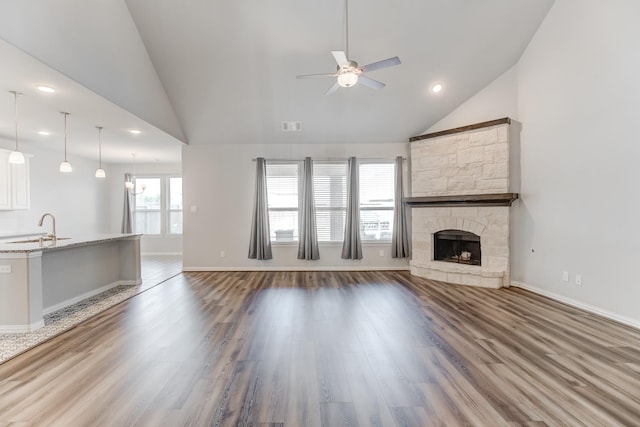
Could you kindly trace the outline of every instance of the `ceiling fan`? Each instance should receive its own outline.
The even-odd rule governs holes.
[[[330,95],[334,93],[341,87],[349,88],[359,83],[371,88],[378,90],[383,88],[386,84],[363,75],[364,73],[401,64],[400,60],[397,56],[362,66],[359,66],[357,62],[349,59],[349,33],[348,10],[348,0],[345,0],[345,51],[330,51],[337,63],[337,68],[336,72],[304,75],[299,75],[295,77],[299,79],[315,77],[335,77],[336,81],[332,87],[327,91],[326,95]]]

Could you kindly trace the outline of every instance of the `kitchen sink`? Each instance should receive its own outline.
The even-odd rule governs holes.
[[[33,239],[23,240],[8,242],[9,243],[17,243],[15,244],[22,243],[38,243],[40,242],[40,238],[36,238],[38,239]],[[49,242],[53,240],[51,237],[45,237],[41,239],[44,242]],[[56,240],[65,240],[70,239],[72,238],[62,237],[57,237]]]

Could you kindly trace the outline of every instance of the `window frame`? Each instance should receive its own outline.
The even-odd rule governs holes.
[[[267,188],[267,205],[269,205],[269,201],[268,168],[271,166],[297,164],[297,177],[298,181],[297,190],[297,206],[295,209],[290,207],[271,207],[267,206],[267,214],[269,217],[269,223],[270,243],[273,245],[298,245],[299,241],[300,212],[302,192],[302,177],[303,161],[299,160],[275,160],[271,161],[267,159],[265,163],[265,170],[266,180],[265,184]],[[275,230],[272,229],[271,218],[270,212],[295,212],[295,217],[298,223],[298,236],[289,240],[280,241],[276,240]],[[274,238],[271,238],[271,234],[273,234]]]
[[[345,166],[345,199],[348,191],[348,182],[347,176],[348,172],[347,167],[348,163],[347,159],[341,160],[315,160],[311,159],[314,164],[314,174],[316,170],[315,165],[317,164],[340,165]],[[315,182],[314,183],[314,202],[316,202],[315,206],[316,226],[318,222],[318,214],[319,210],[327,212],[342,212],[344,216],[346,222],[346,212],[347,208],[348,200],[346,202],[344,207],[333,207],[323,208],[319,209],[317,204]],[[342,244],[344,240],[344,227],[343,230],[343,234],[340,240],[322,240],[318,237],[318,244],[325,245],[333,245]]]
[[[364,229],[362,221],[362,212],[371,211],[391,211],[392,215],[395,208],[395,192],[392,187],[392,197],[393,201],[391,206],[379,207],[381,206],[362,206],[362,199],[359,197],[358,206],[360,215],[360,222],[359,227],[361,235],[361,240],[362,244],[390,244],[392,240],[393,226],[390,222],[389,233],[389,237],[382,239],[368,239],[364,238]],[[383,164],[393,166],[393,175],[395,178],[395,162],[393,159],[385,160],[381,159],[373,160],[368,160],[358,160],[358,164],[359,184],[362,185],[361,172],[360,168],[362,165]],[[359,191],[359,196],[360,196],[361,191]]]
[[[272,211],[295,211],[299,227],[302,199],[302,190],[303,168],[304,162],[301,160],[277,160],[269,161],[267,158],[266,165],[294,164],[298,164],[298,205],[296,209],[288,208],[268,208],[268,214]],[[359,226],[361,236],[361,241],[363,245],[391,245],[393,228],[391,223],[389,229],[389,237],[382,239],[365,239],[361,218]],[[395,163],[394,159],[358,159],[357,163],[359,176],[361,165],[384,164],[393,166],[393,172],[395,177]],[[393,212],[395,208],[395,191],[392,192],[393,202],[390,206],[381,207],[377,206],[361,206],[361,200],[358,201],[358,210],[362,219],[362,212],[383,210]],[[284,241],[278,241],[274,238],[270,239],[272,245],[281,246],[291,246],[299,244],[299,235],[292,240]],[[311,159],[315,166],[317,164],[348,164],[348,159],[315,160]],[[338,246],[343,244],[344,236],[339,240],[318,240],[319,246]],[[327,211],[342,211],[346,214],[346,205],[345,208],[330,207],[322,210]],[[316,223],[319,209],[316,203]],[[268,181],[267,183],[267,194],[269,194]],[[316,192],[314,186],[314,197],[316,197]],[[270,234],[274,233],[271,229],[270,223]],[[359,184],[363,183],[360,178]]]
[[[160,212],[160,233],[143,233],[145,237],[160,238],[182,238],[184,226],[180,233],[171,233],[169,217],[171,212],[184,212],[184,203],[182,209],[170,209],[170,179],[175,178],[182,178],[182,176],[177,174],[139,174],[131,178],[134,185],[134,194],[137,187],[137,179],[160,179],[160,209],[147,209],[141,210],[137,208],[137,199],[136,195],[132,194],[132,201],[133,207],[132,211],[133,217],[134,233],[140,233],[136,229],[138,212],[147,213],[151,213]]]
[[[167,236],[182,236],[184,227],[184,209],[183,186],[183,181],[181,175],[166,175],[166,222],[164,230]],[[176,178],[181,178],[181,193],[182,197],[181,204],[182,208],[178,209],[171,209],[171,180]],[[170,221],[171,215],[173,213],[178,213],[178,212],[182,214],[182,225],[180,233],[171,233]]]

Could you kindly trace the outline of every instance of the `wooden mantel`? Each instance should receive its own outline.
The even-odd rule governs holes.
[[[507,117],[503,118],[474,124],[442,131],[425,134],[418,136],[411,137],[409,140],[411,142],[443,136],[452,134],[465,132],[478,129],[494,126],[502,124],[511,124],[511,119]]]
[[[411,207],[444,207],[467,206],[471,207],[476,206],[510,206],[519,197],[519,193],[499,193],[497,194],[485,194],[463,195],[440,196],[418,197],[404,197],[404,203]]]

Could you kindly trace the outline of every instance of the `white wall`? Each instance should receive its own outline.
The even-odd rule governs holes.
[[[518,64],[518,96],[519,118],[522,123],[522,201],[515,213],[513,276],[514,280],[635,320],[640,325],[640,289],[638,285],[640,249],[636,240],[640,233],[637,218],[640,207],[635,171],[640,157],[640,147],[636,126],[640,112],[640,26],[636,25],[640,12],[640,1],[557,0]],[[575,273],[583,274],[583,286],[575,285]],[[562,270],[570,273],[569,284],[561,280]]]
[[[58,170],[62,157],[61,153],[36,149],[25,144],[22,148],[26,152],[34,155],[30,161],[30,179],[31,209],[18,211],[0,211],[0,233],[25,232],[51,232],[51,223],[49,217],[45,221],[45,225],[41,228],[36,225],[45,212],[51,212],[56,218],[57,235],[61,237],[76,237],[91,234],[109,233],[109,210],[107,205],[109,186],[109,181],[96,179],[94,175],[98,162],[80,158],[68,158],[74,168],[71,174],[62,174]],[[110,165],[103,165],[108,174]],[[2,147],[9,147],[4,142]]]
[[[110,168],[109,172],[112,179],[110,183],[109,196],[109,202],[110,228],[112,233],[120,233],[121,229],[124,197],[124,177],[125,173],[133,173],[133,164],[112,164]],[[182,253],[183,240],[182,236],[143,236],[141,240],[141,252],[144,254],[175,254]],[[146,175],[181,175],[182,168],[180,163],[155,163],[151,164],[136,164],[135,172],[137,176]]]
[[[640,14],[640,3],[622,0],[603,2],[596,0],[557,0],[516,66],[516,85],[512,69],[428,131],[434,131],[506,116],[514,118],[521,124],[521,180],[520,199],[512,208],[512,280],[518,284],[567,302],[640,326],[640,286],[638,286],[640,249],[636,241],[640,231],[636,217],[640,211],[635,171],[640,156],[640,146],[635,128],[640,110],[640,53],[636,45],[640,37],[640,28],[635,21]],[[570,272],[570,282],[562,281],[562,271]],[[582,274],[582,286],[576,284],[576,274]],[[517,99],[517,112],[512,106]]]
[[[393,158],[399,155],[406,157],[408,153],[408,143],[390,144],[277,144],[260,145],[252,144],[191,145],[183,147],[184,213],[184,243],[183,264],[185,269],[310,269],[347,269],[408,268],[408,260],[390,258],[390,244],[363,244],[364,259],[357,261],[340,259],[341,245],[320,244],[320,259],[316,261],[296,260],[297,245],[273,245],[273,260],[264,261],[247,259],[255,182],[255,163],[251,159],[258,157],[285,159],[301,159],[308,155],[314,158],[345,158],[352,156],[367,158]],[[191,213],[190,206],[197,206],[197,212]],[[221,251],[225,251],[225,257],[221,258]],[[383,256],[378,255],[383,250]]]

